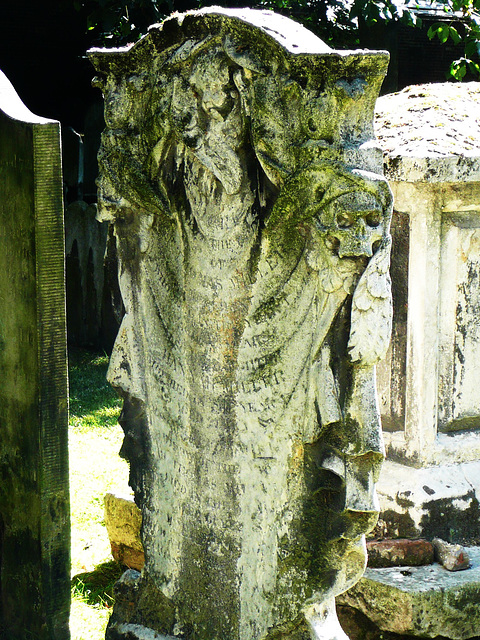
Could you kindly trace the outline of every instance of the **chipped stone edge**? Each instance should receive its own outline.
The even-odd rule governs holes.
[[[422,519],[429,511],[429,504],[440,499],[449,500],[460,510],[468,508],[470,503],[465,502],[465,497],[470,491],[480,502],[480,461],[449,465],[437,467],[414,468],[387,459],[384,463],[377,486],[377,492],[381,508],[380,519],[383,513],[392,510],[400,515],[409,514],[418,536],[423,536]],[[435,491],[434,495],[427,494],[424,487],[435,486]],[[450,481],[444,476],[448,472]],[[478,483],[474,482],[478,476]]]
[[[111,626],[111,630],[115,630],[119,637],[123,635],[133,640],[178,640],[178,638],[173,636],[160,634],[149,628],[142,626],[143,625],[118,623]]]
[[[480,182],[480,156],[474,155],[424,156],[403,155],[397,151],[395,155],[384,153],[384,168],[385,176],[389,181],[398,182],[420,182],[437,183]]]

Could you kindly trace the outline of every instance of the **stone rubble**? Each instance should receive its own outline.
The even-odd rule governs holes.
[[[337,598],[338,604],[351,606],[363,613],[382,630],[404,635],[434,638],[438,636],[461,640],[478,637],[480,626],[480,547],[468,547],[467,552],[471,560],[471,568],[464,572],[450,572],[437,563],[421,567],[367,568],[364,577],[351,589]]]
[[[470,568],[470,559],[468,553],[462,545],[449,543],[439,538],[434,538],[433,543],[435,554],[435,558],[443,567],[449,571],[461,571]]]
[[[139,571],[143,568],[145,560],[140,535],[142,518],[140,509],[136,505],[132,496],[127,496],[111,493],[107,493],[104,498],[104,519],[111,546],[112,555],[115,560],[131,569],[135,569]]]

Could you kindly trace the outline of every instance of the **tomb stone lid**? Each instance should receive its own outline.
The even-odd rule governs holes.
[[[399,92],[385,95],[377,100],[375,122],[376,134],[384,152],[385,174],[390,181],[422,182],[480,182],[480,119],[478,115],[480,108],[480,82],[464,83],[437,83],[409,86]]]
[[[215,6],[211,6],[190,13],[193,15],[200,16],[214,15],[218,14],[232,17],[257,27],[277,41],[286,49],[292,53],[302,53],[309,54],[328,53],[333,50],[314,34],[300,24],[284,16],[269,10],[257,10],[248,8],[236,9],[228,9]]]

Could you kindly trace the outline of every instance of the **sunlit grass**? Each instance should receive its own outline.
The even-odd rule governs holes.
[[[70,627],[72,640],[103,640],[113,601],[113,584],[121,574],[122,568],[112,561],[107,533],[104,524],[103,499],[107,491],[128,492],[128,464],[117,455],[122,442],[122,432],[117,422],[121,407],[120,399],[106,381],[107,357],[81,350],[72,350],[69,355],[70,399],[70,415],[69,438],[72,541],[71,545],[72,565],[72,603]]]
[[[105,631],[110,615],[109,609],[99,606],[93,606],[89,605],[81,598],[73,594],[70,615],[71,640],[104,640]]]

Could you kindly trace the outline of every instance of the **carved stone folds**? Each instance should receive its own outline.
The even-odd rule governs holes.
[[[105,127],[100,154],[99,214],[114,223],[120,261],[120,281],[126,312],[115,346],[108,377],[125,399],[121,423],[125,432],[123,451],[131,463],[131,483],[142,511],[145,566],[141,575],[129,572],[118,586],[116,603],[107,638],[151,638],[154,632],[199,640],[240,640],[319,637],[331,623],[331,639],[343,633],[335,627],[333,597],[357,581],[364,571],[364,533],[375,525],[378,507],[373,487],[384,455],[375,392],[375,364],[388,348],[391,320],[389,263],[391,194],[382,174],[382,156],[373,139],[373,107],[389,59],[384,52],[335,52],[298,24],[269,12],[212,8],[170,18],[128,49],[90,51],[105,98]]]

